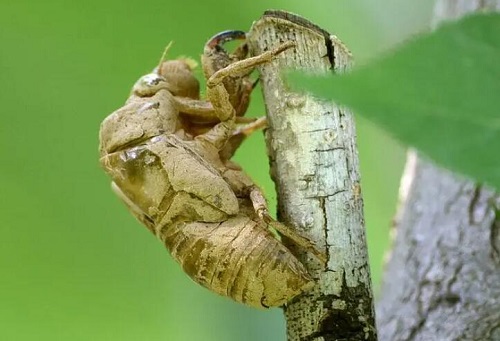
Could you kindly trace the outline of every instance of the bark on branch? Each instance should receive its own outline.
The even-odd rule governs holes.
[[[414,152],[410,152],[400,190],[400,204],[396,218],[394,248],[386,270],[381,300],[377,306],[378,329],[381,340],[500,340],[500,217],[499,213],[500,201],[498,194],[487,188],[442,169],[421,158]],[[475,11],[500,10],[500,0],[438,0],[435,9],[435,25],[445,20],[454,19]]]
[[[272,175],[277,187],[279,218],[309,237],[328,253],[328,263],[324,267],[314,258],[300,250],[293,250],[293,245],[288,245],[299,257],[318,281],[312,290],[297,298],[285,307],[288,340],[376,340],[373,303],[366,244],[354,121],[351,112],[332,103],[322,102],[306,94],[291,92],[283,82],[280,72],[286,68],[305,69],[316,72],[342,72],[350,66],[350,54],[338,39],[304,19],[283,12],[269,11],[252,26],[248,40],[252,54],[257,55],[285,41],[296,41],[296,49],[285,52],[277,60],[262,67],[260,73],[269,122],[269,128],[266,135]]]

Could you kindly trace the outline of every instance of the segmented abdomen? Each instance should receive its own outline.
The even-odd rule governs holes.
[[[312,285],[312,280],[304,267],[283,244],[276,240],[266,227],[252,220],[248,217],[240,215],[219,223],[194,222],[180,223],[164,227],[161,232],[161,238],[172,255],[181,265],[185,272],[196,282],[219,294],[230,297],[237,301],[256,307],[282,306],[287,301]]]

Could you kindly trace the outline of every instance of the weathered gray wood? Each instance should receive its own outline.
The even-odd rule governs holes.
[[[261,67],[260,73],[269,123],[269,128],[266,135],[272,175],[277,187],[279,216],[280,220],[292,226],[315,241],[317,245],[328,252],[328,262],[326,266],[321,265],[316,259],[300,250],[294,250],[317,281],[317,285],[311,291],[300,296],[285,307],[288,340],[376,340],[373,303],[366,245],[355,128],[352,113],[346,109],[332,103],[322,102],[307,94],[289,91],[279,73],[288,67],[305,69],[316,72],[342,72],[350,66],[352,55],[338,39],[303,19],[281,12],[266,14],[253,25],[248,39],[252,53],[256,55],[286,41],[295,41],[298,48],[284,52],[276,61]]]
[[[407,163],[400,189],[400,202],[395,222],[395,233],[394,248],[386,269],[381,299],[377,306],[377,323],[380,340],[500,340],[500,197],[492,190],[440,168],[420,157],[414,152],[409,152]],[[434,26],[445,20],[454,19],[474,11],[500,10],[500,0],[491,1],[439,0],[436,5]]]
[[[445,21],[456,19],[471,13],[483,11],[500,11],[500,1],[496,0],[437,0],[434,12],[433,23],[434,27]]]
[[[377,306],[378,327],[381,340],[500,340],[500,220],[497,214],[499,199],[492,191],[459,177],[420,158],[412,151],[408,158],[400,192],[401,199],[396,222],[397,233],[392,256],[387,267],[380,301]]]

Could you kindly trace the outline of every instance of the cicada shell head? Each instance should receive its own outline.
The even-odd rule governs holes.
[[[200,89],[199,81],[196,78],[193,73],[193,68],[197,65],[194,61],[188,58],[180,58],[176,60],[168,60],[163,62],[158,70],[158,74],[165,79],[168,84],[169,91],[175,96],[186,97],[194,99],[199,99]]]

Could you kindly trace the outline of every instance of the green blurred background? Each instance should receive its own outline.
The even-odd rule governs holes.
[[[170,56],[185,55],[199,58],[204,42],[214,33],[228,29],[247,30],[266,8],[284,9],[300,14],[339,36],[353,51],[359,63],[364,63],[392,45],[428,27],[433,1],[390,0],[300,1],[269,1],[265,4],[229,1],[124,2],[120,1],[12,1],[0,0],[0,150],[2,154],[0,173],[1,228],[0,251],[0,340],[285,340],[284,321],[280,309],[261,311],[248,308],[212,294],[189,280],[157,241],[128,212],[109,189],[109,181],[98,165],[97,136],[101,119],[123,104],[134,81],[154,66],[167,42],[175,40]],[[404,149],[370,123],[358,118],[358,135],[362,170],[362,180],[373,280],[377,289],[380,281],[383,255],[388,246],[388,234],[395,207],[398,184],[404,161]],[[273,207],[275,203],[274,187],[269,177],[262,134],[256,134],[241,148],[236,158],[265,190]],[[250,112],[252,116],[263,115],[264,109],[257,89]]]

